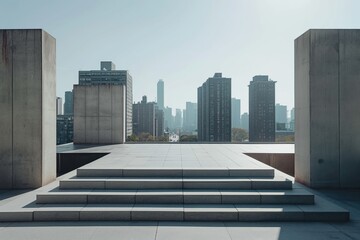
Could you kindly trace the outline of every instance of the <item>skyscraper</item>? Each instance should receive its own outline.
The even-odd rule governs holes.
[[[231,78],[223,78],[221,73],[215,73],[213,78],[208,78],[202,86],[198,88],[198,141],[223,142],[231,142]]]
[[[57,97],[56,100],[56,113],[57,115],[61,115],[63,114],[62,107],[62,99],[61,97]]]
[[[64,115],[73,115],[73,92],[71,91],[66,91],[65,94],[64,111]]]
[[[249,129],[249,117],[248,112],[247,114],[246,112],[242,114],[241,117],[241,128],[247,131],[248,133]]]
[[[250,82],[249,89],[249,142],[274,142],[275,140],[275,81],[269,80],[268,75],[259,75],[252,78],[254,79]]]
[[[197,128],[197,103],[187,102],[186,103],[186,109],[184,110],[183,119],[183,130],[189,132],[195,131]]]
[[[240,128],[240,123],[241,105],[241,101],[240,99],[232,98],[231,101],[231,127],[234,128]]]
[[[176,125],[174,127],[177,129],[181,129],[182,127],[182,113],[181,109],[176,109],[175,122],[174,124]]]
[[[157,84],[157,103],[158,107],[160,110],[164,110],[164,84],[163,80],[160,79]]]
[[[133,104],[133,126],[134,134],[138,136],[143,133],[150,133],[153,137],[157,137],[163,135],[163,110],[158,109],[155,102],[147,102],[147,97],[143,95],[142,101],[135,104]]]
[[[174,128],[174,118],[172,114],[172,108],[168,107],[167,106],[164,110],[164,127],[166,131],[171,130]]]
[[[276,104],[275,107],[275,114],[276,130],[286,130],[287,120],[287,106],[285,105]]]
[[[126,136],[130,136],[132,133],[132,107],[133,101],[132,82],[132,78],[128,70],[116,70],[115,64],[110,61],[102,61],[100,64],[100,70],[79,71],[79,85],[121,85],[125,86],[125,97],[126,101],[125,108],[125,115]]]

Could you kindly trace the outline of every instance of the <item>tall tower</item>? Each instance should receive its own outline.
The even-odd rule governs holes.
[[[231,112],[232,124],[231,122],[232,128],[240,128],[241,123],[240,125],[241,105],[241,101],[240,99],[232,98],[231,101],[231,108],[232,108]]]
[[[231,78],[223,78],[221,73],[215,73],[214,77],[208,79],[202,86],[198,88],[198,141],[221,142],[231,142]]]
[[[71,91],[66,91],[65,94],[64,111],[64,115],[73,115],[73,92]]]
[[[160,79],[157,84],[157,103],[158,107],[160,110],[164,110],[164,84],[163,80]]]
[[[253,81],[250,82],[249,89],[249,142],[274,142],[275,140],[275,81],[270,81],[267,75],[259,75],[253,77]]]

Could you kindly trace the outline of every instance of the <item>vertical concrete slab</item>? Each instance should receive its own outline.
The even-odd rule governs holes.
[[[12,114],[12,74],[13,70],[12,61],[13,63],[12,54],[12,47],[11,43],[12,35],[12,31],[0,31],[0,112],[1,110],[0,119],[0,165],[1,163],[0,171],[0,188],[12,188],[12,122],[13,121]]]
[[[311,156],[310,154],[311,167],[310,171],[311,177],[311,186],[316,187],[334,187],[339,186],[340,179],[339,176],[339,166],[340,162],[339,157],[339,81],[339,39],[338,30],[311,30],[310,47],[310,97],[310,147]]]
[[[42,65],[42,36],[41,31],[25,30],[15,30],[13,33],[13,58],[16,59],[13,63],[13,188],[34,188],[41,185],[42,181],[41,177],[42,163],[42,73],[41,69]]]
[[[56,156],[55,149],[56,145],[55,97],[55,39],[42,30],[30,30],[0,30],[0,36],[2,36],[2,55],[0,67],[1,75],[0,93],[2,98],[0,111],[7,114],[0,118],[2,123],[0,129],[1,134],[8,137],[7,141],[0,141],[1,163],[2,167],[5,171],[1,173],[1,188],[23,189],[28,188],[37,188],[55,179],[56,175]],[[7,88],[8,94],[3,93]]]
[[[339,30],[340,46],[340,66],[339,64],[340,82],[339,96],[340,112],[340,186],[350,188],[360,187],[360,176],[359,172],[360,166],[360,113],[359,109],[360,94],[360,30]]]
[[[56,127],[54,127],[54,122],[56,125],[56,114],[54,114],[56,111],[56,100],[54,96],[56,96],[56,40],[46,32],[42,31],[42,42],[43,46],[42,57],[42,104],[42,150],[42,186],[52,181],[56,176],[56,161],[48,156],[56,156]]]
[[[126,109],[125,106],[126,100],[125,96],[126,96],[125,92],[126,90],[124,86],[118,85],[120,86],[114,86],[113,85],[111,97],[112,95],[112,114],[111,118],[112,128],[112,141],[115,142],[125,142],[126,138],[126,121],[121,121],[126,117],[125,113]]]
[[[310,86],[309,88],[310,82],[310,31],[308,31],[295,40],[295,109],[297,116],[295,123],[295,171],[296,181],[303,183],[310,183]]]
[[[357,171],[360,167],[360,111],[358,111],[358,102],[360,102],[360,30],[356,29],[340,30],[319,29],[310,30],[295,40],[295,109],[296,113],[295,146],[295,179],[312,187],[351,188],[360,187],[360,176]],[[309,60],[307,65],[307,57]]]

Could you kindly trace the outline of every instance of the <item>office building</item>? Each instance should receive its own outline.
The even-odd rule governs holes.
[[[222,77],[222,73],[215,73],[213,78],[208,78],[202,86],[198,88],[198,141],[219,142],[231,142],[231,78],[226,78]]]
[[[174,128],[177,129],[181,129],[182,127],[182,113],[181,109],[176,109],[176,113],[174,121]]]
[[[74,117],[71,115],[58,115],[57,118],[57,126],[56,130],[57,134],[57,145],[64,144],[68,143],[73,142],[73,129]]]
[[[279,131],[283,131],[287,129],[287,107],[286,105],[276,104],[275,107],[275,114],[276,130]]]
[[[183,131],[188,132],[192,132],[196,130],[197,128],[197,103],[187,102],[186,103],[186,108],[183,112]]]
[[[79,71],[79,85],[83,85],[87,86],[92,85],[121,85],[125,87],[125,95],[126,103],[125,107],[126,107],[125,111],[126,117],[125,115],[126,136],[130,136],[132,133],[132,107],[133,101],[132,82],[132,78],[128,70],[116,70],[115,64],[110,61],[102,61],[100,64],[100,70]]]
[[[62,99],[61,97],[57,97],[56,100],[56,114],[58,115],[62,115],[63,113],[62,108],[63,104],[62,103]]]
[[[164,84],[163,80],[160,79],[157,84],[157,103],[158,107],[160,110],[164,110]]]
[[[133,104],[133,130],[135,135],[139,136],[143,133],[148,133],[155,138],[163,135],[163,128],[164,124],[163,115],[164,115],[162,110],[158,109],[155,102],[147,102],[147,97],[143,95],[142,101],[135,104]]]
[[[247,131],[248,133],[249,129],[249,117],[248,113],[243,113],[241,116],[241,128]]]
[[[167,133],[168,131],[173,130],[174,126],[174,116],[172,114],[172,108],[168,107],[167,106],[164,110],[164,128]]]
[[[232,98],[231,101],[231,127],[234,128],[240,128],[241,116],[241,101],[240,99]]]
[[[252,78],[254,79],[250,82],[249,89],[249,142],[274,142],[275,140],[275,81],[270,80],[267,75],[259,75]]]
[[[66,91],[65,94],[64,111],[64,115],[73,115],[73,91]]]

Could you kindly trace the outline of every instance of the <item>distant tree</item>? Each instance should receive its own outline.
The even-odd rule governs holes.
[[[180,138],[180,142],[197,142],[197,136],[195,135],[181,135]]]
[[[276,137],[276,142],[294,142],[295,138],[294,140],[294,135],[289,135],[285,136],[280,136]]]
[[[139,139],[139,141],[154,141],[154,137],[149,133],[142,132],[138,137]]]
[[[139,139],[135,134],[131,134],[133,135],[127,137],[127,141],[135,142],[139,141]]]
[[[164,135],[157,137],[157,141],[162,142],[169,142],[169,134],[164,134]]]
[[[232,128],[232,139],[231,137],[232,142],[242,142],[246,140],[248,140],[248,134],[246,130],[239,128]]]

